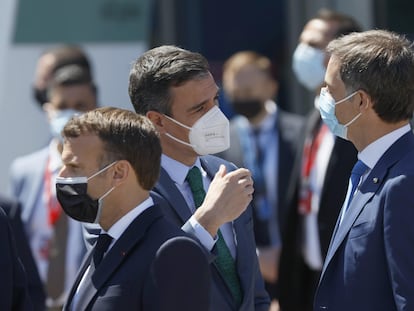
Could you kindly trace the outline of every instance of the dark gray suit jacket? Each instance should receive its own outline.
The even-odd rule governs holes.
[[[233,223],[234,231],[237,242],[237,268],[241,282],[242,290],[244,294],[243,302],[239,309],[236,309],[230,292],[220,275],[212,259],[215,255],[210,253],[210,271],[212,280],[211,289],[211,302],[210,311],[233,311],[237,310],[242,311],[268,311],[269,305],[269,298],[267,293],[264,288],[264,283],[259,268],[256,253],[256,248],[253,231],[253,220],[251,207],[248,207],[246,211],[237,219]],[[189,233],[193,233],[192,228],[187,222],[192,214],[185,200],[173,181],[165,170],[161,168],[161,174],[158,182],[153,190],[162,198],[153,197],[156,202],[162,201],[163,210],[168,219]],[[228,171],[234,170],[236,167],[228,162],[213,156],[205,156],[200,157],[201,163],[211,180],[219,168],[220,164],[226,165]]]

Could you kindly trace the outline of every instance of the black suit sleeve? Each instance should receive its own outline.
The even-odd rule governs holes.
[[[24,269],[18,257],[15,242],[10,224],[4,211],[0,207],[0,268],[2,272],[2,280],[0,283],[0,297],[1,305],[3,310],[16,310],[20,311],[33,310],[27,289],[27,282]]]
[[[24,227],[21,218],[20,204],[16,201],[12,201],[1,198],[0,201],[0,205],[8,216],[13,234],[16,242],[17,253],[24,267],[26,273],[27,279],[28,293],[32,302],[34,310],[45,310],[45,294],[43,284],[40,278],[35,261],[33,257]]]

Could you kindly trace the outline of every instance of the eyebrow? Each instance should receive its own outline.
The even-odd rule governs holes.
[[[196,104],[188,109],[187,111],[190,112],[198,110],[199,108],[207,104],[210,100],[211,99],[206,99],[208,100],[205,100],[198,104]],[[215,99],[219,97],[220,88],[218,87],[217,86],[217,91],[215,96],[214,97]]]

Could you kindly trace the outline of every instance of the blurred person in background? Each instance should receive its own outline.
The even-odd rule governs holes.
[[[47,306],[52,310],[61,308],[78,269],[85,252],[81,224],[66,217],[56,199],[54,183],[56,176],[62,165],[61,160],[62,143],[61,132],[67,121],[73,116],[97,108],[96,89],[89,72],[79,65],[71,65],[62,67],[55,71],[47,87],[47,101],[42,107],[49,123],[52,136],[49,145],[38,151],[14,160],[10,168],[11,188],[12,194],[22,205],[22,217],[32,250],[41,278],[46,286],[47,298]]]
[[[223,71],[223,84],[224,92],[236,114],[230,122],[230,148],[217,155],[241,167],[245,167],[251,170],[255,185],[252,204],[254,221],[254,229],[260,268],[270,296],[273,300],[277,300],[278,296],[277,284],[279,260],[283,233],[282,229],[285,225],[287,210],[285,205],[287,188],[291,174],[303,123],[303,117],[282,110],[275,102],[278,89],[278,82],[273,78],[271,61],[267,57],[252,51],[241,51],[231,56],[225,63]]]
[[[48,100],[47,91],[49,83],[55,71],[62,67],[72,64],[77,65],[81,67],[92,76],[92,68],[91,63],[85,51],[81,49],[81,47],[74,45],[67,44],[61,45],[49,49],[43,52],[39,58],[36,66],[33,84],[33,96],[35,100],[41,108]]]
[[[307,22],[300,36],[298,45],[293,55],[292,66],[296,77],[302,85],[315,94],[315,107],[310,113],[305,124],[301,147],[295,161],[293,177],[287,196],[287,203],[289,207],[289,213],[281,256],[280,269],[280,306],[283,311],[307,311],[313,309],[313,298],[332,234],[342,203],[345,198],[348,181],[353,166],[356,161],[356,150],[352,143],[334,135],[322,122],[317,106],[320,90],[324,83],[324,77],[329,56],[324,49],[331,40],[351,32],[360,31],[360,27],[352,17],[323,8],[316,16]]]

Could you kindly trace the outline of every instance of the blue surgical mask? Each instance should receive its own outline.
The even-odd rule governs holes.
[[[52,113],[50,119],[49,123],[50,127],[50,130],[53,137],[58,139],[61,140],[61,133],[64,127],[69,120],[74,116],[82,114],[82,112],[72,109],[63,109],[61,110],[57,110]]]
[[[335,102],[334,98],[329,93],[326,88],[322,88],[319,98],[319,110],[323,121],[328,127],[333,134],[344,139],[347,139],[347,135],[348,127],[360,117],[361,113],[358,114],[348,122],[344,125],[340,124],[336,117],[335,112],[335,106],[348,100],[354,96],[359,91],[356,91],[339,101]]]
[[[305,87],[310,91],[314,91],[324,82],[324,78],[326,70],[324,63],[325,56],[325,52],[323,50],[315,48],[301,42],[297,47],[293,55],[292,68],[298,81]]]

